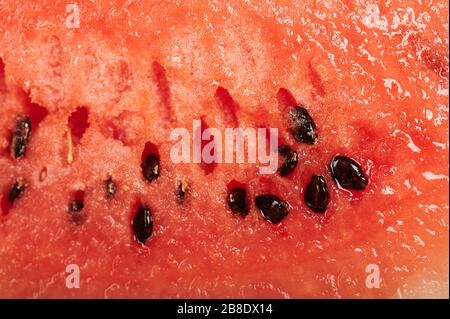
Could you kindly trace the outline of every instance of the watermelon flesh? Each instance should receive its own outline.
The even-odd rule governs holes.
[[[0,200],[0,297],[66,297],[116,298],[121,297],[359,298],[448,297],[448,3],[423,4],[397,0],[386,6],[369,1],[295,2],[231,1],[223,4],[213,1],[193,1],[188,4],[152,1],[101,1],[80,3],[80,28],[65,28],[67,1],[41,1],[35,4],[5,1],[0,10]],[[296,169],[287,177],[260,174],[256,164],[174,164],[170,159],[170,133],[175,127],[191,130],[193,121],[201,119],[206,127],[278,128],[280,142],[290,145],[300,155]],[[350,192],[340,189],[331,178],[327,165],[337,153],[357,160],[371,181],[365,191]],[[315,145],[298,144],[288,130],[284,110],[294,102],[305,106],[317,125],[318,139]],[[313,173],[325,176],[330,192],[330,203],[325,214],[316,214],[306,207],[302,195]],[[254,205],[255,195],[273,193],[290,204],[289,215],[275,226],[264,220]],[[19,115],[29,115],[33,131],[23,159],[13,159],[9,152],[11,133]],[[154,227],[151,239],[141,246],[134,240],[132,221],[140,202],[152,208]],[[245,184],[251,210],[244,219],[231,213],[226,202],[228,183]],[[150,183],[144,179],[140,165],[147,144],[156,149],[161,159],[160,177]],[[74,223],[67,210],[68,203],[77,196],[83,198],[84,223]],[[20,177],[27,181],[26,191],[12,205],[5,200],[12,184]],[[80,289],[68,289],[66,268],[71,263],[80,267]],[[381,279],[380,288],[367,288],[367,265],[378,265]],[[118,187],[113,198],[105,197],[105,181],[111,176]],[[182,180],[189,186],[183,203],[176,200],[177,186]]]

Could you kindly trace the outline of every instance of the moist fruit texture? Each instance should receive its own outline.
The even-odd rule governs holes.
[[[74,11],[67,1],[20,2],[5,0],[0,9],[0,297],[367,297],[448,297],[448,5],[446,1],[391,1],[387,3],[368,1],[107,1],[79,1],[79,29]],[[174,128],[192,129],[193,120],[200,120],[203,128],[279,128],[279,145],[288,145],[279,162],[288,166],[275,174],[261,175],[256,164],[174,164],[170,158],[170,134]],[[336,171],[359,191],[341,187],[330,173],[334,156],[346,156],[361,168],[343,163]],[[80,289],[68,289],[66,267],[72,263],[80,267]],[[228,202],[230,190],[240,186],[239,199],[242,215],[231,210]],[[314,176],[323,176],[312,185],[309,199],[321,213],[313,212],[305,202],[305,189]],[[370,270],[375,264],[379,270],[379,288],[374,288]],[[329,200],[325,213],[320,197]]]

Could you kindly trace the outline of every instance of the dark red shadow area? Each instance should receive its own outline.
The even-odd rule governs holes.
[[[297,102],[293,95],[289,90],[284,88],[280,88],[277,93],[277,96],[276,94],[279,110],[283,113],[285,113],[288,108],[297,106]]]
[[[2,59],[0,57],[0,92],[5,92],[7,88],[6,89],[5,76],[5,66]]]
[[[203,150],[207,144],[209,144],[213,139],[214,141],[214,137],[212,136],[207,140],[202,140],[201,138],[203,134],[204,131],[209,128],[209,127],[202,116],[201,120],[201,124],[199,128],[194,132],[196,141],[199,137],[201,140],[201,148],[200,155],[202,159],[200,164],[199,164],[202,170],[204,171],[205,175],[209,175],[213,172],[217,165],[217,154],[214,154],[213,159],[214,157],[214,161],[210,163],[207,163],[203,161],[203,155],[202,157]]]
[[[168,80],[165,68],[161,64],[156,61],[152,62],[152,68],[153,78],[156,83],[161,104],[163,107],[162,114],[165,120],[172,120],[171,101],[170,84]]]
[[[72,112],[68,119],[68,124],[72,134],[73,143],[78,145],[80,141],[87,128],[89,127],[88,116],[88,111],[86,107],[79,107],[73,112]]]
[[[225,116],[226,123],[232,127],[238,127],[239,121],[237,116],[237,112],[239,108],[238,102],[235,102],[228,90],[224,88],[219,86],[215,93],[215,98]]]

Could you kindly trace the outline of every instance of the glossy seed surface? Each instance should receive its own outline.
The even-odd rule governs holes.
[[[279,146],[278,151],[282,158],[282,161],[278,169],[280,176],[285,177],[292,173],[296,166],[297,166],[298,160],[298,155],[290,146],[286,145],[283,145]]]
[[[160,158],[157,154],[153,153],[149,153],[145,158],[141,165],[142,171],[143,174],[146,180],[150,182],[159,177],[160,171]]]
[[[307,206],[313,211],[318,213],[322,213],[326,211],[330,200],[329,192],[326,181],[324,177],[319,175],[313,175],[305,190],[304,195],[304,199]]]
[[[8,194],[7,200],[11,203],[13,202],[21,196],[25,190],[26,186],[24,181],[20,178],[18,178],[11,188]]]
[[[301,106],[297,106],[289,109],[288,114],[288,124],[290,131],[295,139],[299,142],[305,143],[311,145],[316,143],[317,137],[316,126],[314,121],[308,112],[305,108]]]
[[[273,224],[276,224],[282,221],[288,214],[288,204],[284,201],[283,201],[278,197],[272,194],[264,194],[256,197],[255,202],[256,206],[266,220]]]
[[[25,155],[27,146],[30,138],[31,132],[31,124],[30,120],[28,116],[24,116],[17,119],[16,126],[11,135],[10,149],[10,153],[12,157],[17,159],[21,158]]]
[[[227,203],[229,207],[234,213],[238,214],[243,217],[244,217],[248,214],[249,210],[247,202],[247,198],[246,191],[243,187],[234,187],[228,194],[227,199]]]
[[[330,171],[333,178],[338,184],[342,188],[350,190],[364,190],[368,184],[369,181],[367,176],[364,173],[360,165],[354,160],[350,158],[345,156],[337,155],[332,160],[329,165]]]
[[[114,197],[117,188],[115,183],[112,179],[111,176],[105,183],[107,197],[111,198]]]
[[[134,235],[135,239],[138,243],[143,244],[149,239],[152,234],[153,230],[153,223],[152,214],[150,208],[141,204],[133,220],[133,227]]]

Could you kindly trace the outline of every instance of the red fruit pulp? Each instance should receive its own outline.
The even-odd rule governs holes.
[[[35,4],[4,1],[0,10],[0,188],[3,199],[17,176],[27,180],[27,189],[0,221],[0,297],[327,297],[448,297],[448,4],[443,2],[430,5],[397,0],[388,5],[348,1],[314,2],[202,1],[180,4],[176,1],[80,1],[80,29],[65,27],[67,1],[42,1]],[[202,119],[208,127],[278,127],[281,139],[299,153],[299,164],[290,176],[260,175],[255,164],[219,164],[206,168],[197,164],[173,164],[170,159],[170,132],[176,127],[191,129],[193,120]],[[346,155],[358,161],[371,180],[365,191],[347,192],[336,187],[326,166],[335,154]],[[31,112],[19,93],[25,91],[33,105],[38,105],[41,122],[34,128],[25,158],[15,161],[8,156],[9,136],[17,115]],[[283,108],[294,99],[306,107],[317,125],[319,141],[313,146],[296,143],[287,128]],[[324,216],[312,213],[303,202],[303,191],[313,174],[325,176],[330,192],[330,204]],[[290,203],[290,213],[279,225],[268,224],[254,206],[254,197],[265,192],[276,195]],[[151,207],[154,225],[152,237],[142,246],[134,242],[131,223],[138,202]],[[226,204],[227,185],[234,180],[246,186],[251,211],[244,219],[231,213]],[[161,159],[160,177],[149,184],[142,176],[140,165],[146,142],[156,146]],[[85,223],[74,225],[66,208],[73,194],[83,190]],[[65,280],[69,263],[80,267],[80,289],[68,289]],[[380,271],[380,289],[366,286],[368,265],[377,265]],[[70,129],[71,113],[84,109],[79,134]],[[114,198],[106,198],[104,182],[111,176],[118,186]],[[188,192],[182,204],[175,199],[179,181],[188,183]]]

